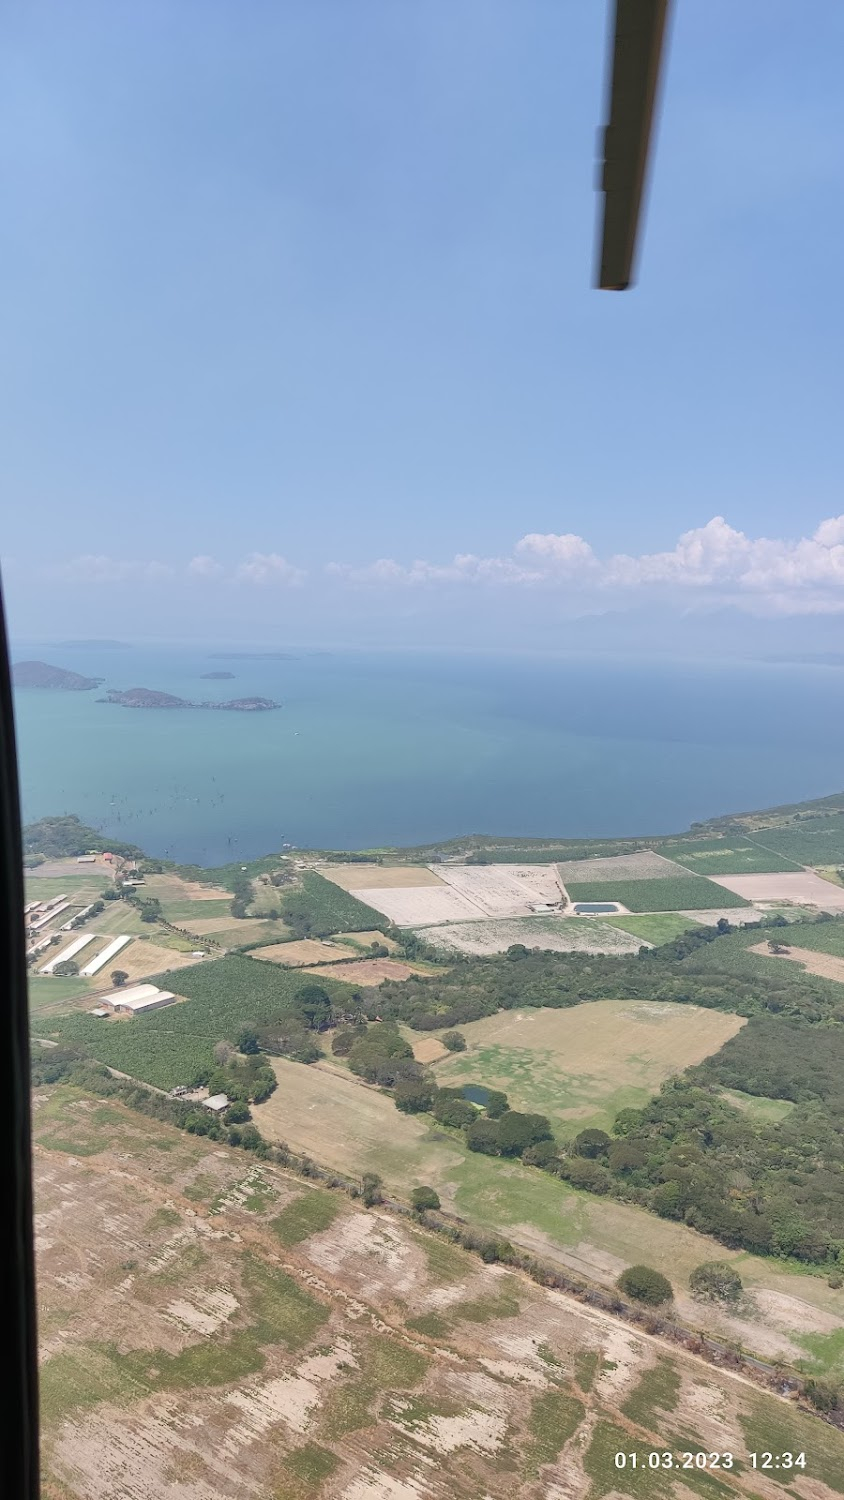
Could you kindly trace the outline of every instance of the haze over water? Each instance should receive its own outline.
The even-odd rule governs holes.
[[[828,794],[844,788],[844,705],[839,668],[747,663],[630,662],[580,658],[344,654],[296,654],[293,659],[213,659],[210,647],[68,648],[20,643],[14,658],[35,657],[105,680],[104,688],[150,687],[195,700],[263,695],[284,703],[280,711],[256,714],[134,710],[96,702],[101,693],[18,691],[17,714],[24,818],[72,811],[115,838],[136,842],[153,854],[208,865],[269,853],[287,842],[299,847],[356,849],[386,844],[411,845],[468,833],[575,837],[653,834],[684,830],[692,820]],[[230,669],[232,681],[202,681],[201,673]]]

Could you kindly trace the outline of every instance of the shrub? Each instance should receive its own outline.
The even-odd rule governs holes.
[[[451,1053],[462,1052],[467,1049],[467,1044],[465,1038],[461,1032],[451,1030],[445,1033],[442,1037],[442,1043]]]
[[[237,1100],[229,1105],[226,1114],[226,1124],[236,1125],[248,1123],[251,1118],[250,1112],[247,1103],[243,1101]]]
[[[466,1142],[469,1150],[495,1156],[499,1154],[499,1127],[496,1121],[481,1117],[474,1120],[466,1130]]]
[[[432,1109],[433,1115],[438,1122],[451,1127],[464,1128],[473,1124],[479,1117],[476,1107],[460,1095],[460,1090],[439,1090],[434,1099]]]
[[[646,1265],[639,1264],[627,1268],[618,1278],[616,1284],[621,1292],[633,1299],[650,1306],[658,1306],[671,1300],[673,1296],[673,1289],[667,1278],[654,1269]]]
[[[805,1384],[804,1393],[816,1410],[827,1414],[838,1410],[841,1403],[841,1392],[838,1386],[829,1381],[810,1378]]]
[[[522,1160],[525,1164],[545,1168],[558,1161],[558,1148],[553,1139],[540,1141],[527,1147],[522,1154]]]
[[[693,1296],[702,1300],[712,1300],[735,1304],[741,1297],[743,1286],[740,1276],[728,1262],[720,1261],[713,1261],[700,1264],[694,1268],[689,1277],[689,1286]]]
[[[62,961],[56,964],[53,970],[53,974],[58,977],[73,977],[79,975],[79,967],[78,963],[71,959]]]
[[[439,1196],[435,1190],[428,1186],[421,1186],[414,1189],[411,1194],[411,1202],[414,1209],[419,1212],[423,1212],[427,1210],[437,1210],[441,1207]]]
[[[246,1025],[241,1028],[238,1034],[237,1040],[237,1044],[239,1051],[247,1055],[256,1055],[260,1050],[260,1044],[258,1034],[253,1026]]]
[[[550,1139],[551,1133],[549,1121],[545,1116],[538,1114],[530,1114],[513,1111],[506,1111],[497,1122],[497,1136],[499,1153],[506,1156],[520,1156],[529,1147],[540,1141]]]
[[[434,1098],[434,1086],[430,1081],[423,1079],[416,1080],[410,1079],[400,1081],[395,1085],[394,1098],[396,1107],[403,1112],[410,1113],[417,1113],[429,1110]]]
[[[622,1174],[636,1170],[644,1166],[647,1159],[646,1153],[642,1147],[636,1143],[625,1139],[620,1139],[611,1146],[608,1155],[608,1165],[611,1171]]]
[[[600,1193],[609,1191],[612,1179],[606,1169],[598,1161],[575,1156],[561,1159],[558,1170],[560,1175],[574,1187]]]
[[[491,1119],[497,1119],[509,1108],[508,1099],[506,1093],[494,1090],[489,1093],[485,1107],[487,1116]]]

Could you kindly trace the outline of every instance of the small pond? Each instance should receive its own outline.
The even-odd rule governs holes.
[[[614,913],[620,910],[619,903],[614,902],[610,903],[594,902],[596,903],[576,903],[573,908],[575,914],[597,914]]]
[[[463,1085],[462,1091],[463,1097],[473,1103],[483,1106],[487,1104],[491,1092],[489,1088],[481,1085],[471,1084]]]

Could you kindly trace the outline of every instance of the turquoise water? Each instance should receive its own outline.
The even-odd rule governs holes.
[[[619,909],[617,903],[601,903],[576,903],[573,909],[576,914],[603,914],[615,912]]]
[[[96,702],[98,693],[20,691],[16,697],[24,818],[69,811],[156,854],[207,865],[256,856],[282,846],[360,848],[386,843],[413,844],[474,832],[532,836],[606,836],[672,832],[710,816],[829,794],[844,787],[844,697],[836,668],[749,664],[657,664],[544,658],[334,654],[297,655],[293,660],[213,660],[206,648],[61,649],[17,643],[15,652],[106,679],[106,687],[151,687],[194,699],[265,695],[284,702],[281,711],[257,715],[128,709]],[[201,681],[201,673],[222,668],[236,674],[231,682]]]

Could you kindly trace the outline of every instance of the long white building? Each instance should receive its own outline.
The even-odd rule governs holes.
[[[90,977],[97,973],[108,961],[114,957],[132,940],[131,935],[120,935],[114,939],[92,960],[80,971],[83,976]]]
[[[51,974],[58,964],[75,957],[86,945],[94,940],[95,934],[87,934],[73,940],[62,950],[47,962],[39,971],[43,974]]]

